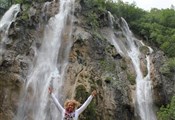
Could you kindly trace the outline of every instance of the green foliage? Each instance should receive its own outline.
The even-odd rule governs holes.
[[[76,89],[76,98],[74,98],[80,101],[80,102],[84,102],[88,96],[88,92],[86,92],[86,90],[84,86],[83,85],[79,85]]]
[[[96,114],[95,110],[96,106],[94,102],[92,101],[88,106],[84,112],[80,115],[80,119],[85,120],[94,120],[92,119],[96,118]],[[88,93],[83,85],[79,85],[76,89],[76,98],[75,96],[76,100],[77,100],[82,103],[84,103],[89,96],[89,93]]]
[[[101,68],[106,71],[113,72],[115,69],[115,65],[116,67],[115,63],[109,62],[106,60],[101,60],[100,63]]]
[[[175,70],[175,58],[170,58],[168,62],[168,64],[170,71],[174,72]]]
[[[105,6],[105,1],[103,0],[84,0],[84,3],[88,9],[90,8],[95,9],[97,8],[100,9],[98,8],[103,9]]]
[[[87,107],[87,108],[82,114],[87,117],[82,118],[82,120],[92,120],[96,118],[96,109],[95,109],[96,107],[95,103],[92,101]]]
[[[134,4],[125,3],[120,0],[117,1],[119,2],[115,3],[111,2],[110,1],[106,3],[106,10],[110,11],[113,15],[118,17],[122,17],[127,20],[128,23],[132,23],[130,22],[135,21],[143,17],[146,12],[143,10],[139,8]]]
[[[133,86],[134,85],[136,84],[136,83],[135,79],[136,81],[136,76],[130,73],[127,73],[127,78]]]
[[[161,11],[160,10],[160,14],[159,17],[160,15],[159,19],[160,17],[159,23],[166,27],[175,28],[175,21],[174,23],[175,17],[175,11],[172,9],[166,9]]]
[[[141,18],[135,21],[132,21],[131,24],[131,28],[133,28],[134,32],[142,36],[146,39],[147,39],[149,43],[155,45],[165,52],[167,56],[171,57],[175,57],[175,22],[174,24],[175,18],[175,10],[173,9],[164,9],[160,10],[156,9],[153,9],[149,12],[148,12]]]
[[[147,54],[149,52],[149,48],[146,46],[142,46],[139,48],[142,53]]]
[[[175,120],[175,96],[174,96],[171,101],[171,103],[165,106],[162,106],[159,111],[158,114],[158,119],[161,120]]]
[[[165,62],[167,63],[163,63],[165,64],[160,68],[160,72],[165,75],[172,76],[170,75],[174,75],[175,69],[175,58],[170,58]]]
[[[23,11],[20,17],[22,18],[20,19],[27,20],[28,20],[28,11],[30,7],[30,5],[26,4],[24,4],[23,7]]]
[[[83,11],[86,18],[86,24],[88,24],[91,28],[91,30],[95,31],[101,26],[99,25],[104,23],[100,23],[101,19],[100,21],[100,15],[103,14],[104,14],[105,10],[105,1],[103,0],[81,0],[83,1],[82,5],[83,3]]]
[[[95,30],[99,27],[99,24],[97,20],[98,17],[96,13],[94,13],[91,11],[90,10],[87,14],[88,17],[87,18],[86,23],[90,26],[91,26],[92,29]]]
[[[120,67],[124,70],[128,69],[127,68],[127,66],[126,62],[123,61],[123,58],[121,64],[120,62]]]
[[[159,48],[165,52],[167,56],[171,57],[175,57],[175,10],[173,6],[172,9],[161,9],[161,10],[154,8],[149,12],[137,7],[134,3],[131,4],[123,2],[124,1],[119,0],[115,3],[110,0],[81,0],[80,3],[84,7],[82,8],[85,18],[85,23],[88,24],[89,28],[93,31],[97,31],[100,27],[106,24],[100,17],[107,11],[109,11],[116,17],[123,17],[128,23],[130,27],[133,32],[147,40],[150,44],[154,45]],[[8,2],[5,0],[0,0],[2,4],[7,5],[7,3],[20,3],[27,4],[27,0],[8,0]],[[44,2],[44,0],[39,0],[36,2]],[[24,19],[26,19],[26,15],[23,15]]]
[[[101,87],[102,87],[102,80],[100,79],[96,81],[97,85]]]
[[[15,0],[15,3],[23,3],[25,1],[23,0]]]
[[[101,40],[102,41],[106,39],[102,36],[102,35],[97,32],[93,32],[95,33],[92,33],[93,39],[97,40]]]
[[[14,0],[0,0],[0,7],[5,8],[5,9],[10,7],[12,5],[13,1]]]
[[[28,0],[13,0],[15,4],[16,3],[21,3],[26,4],[34,2],[38,2],[39,3],[47,1],[45,0],[30,0],[32,1]]]
[[[129,25],[132,31],[136,34],[144,38],[149,43],[159,48],[164,51],[165,54],[170,58],[167,63],[164,64],[160,71],[164,74],[167,75],[172,75],[173,72],[175,68],[175,59],[174,61],[175,53],[175,10],[173,6],[171,9],[161,9],[161,10],[154,8],[149,12],[137,7],[134,3],[131,4],[118,0],[117,4],[110,1],[107,1],[105,6],[104,8],[112,13],[114,17],[121,17],[125,18]],[[134,77],[130,75],[128,75],[128,79],[132,81]],[[142,52],[147,52],[147,49],[144,48],[140,48]],[[105,62],[103,60],[100,64],[104,67],[105,66]]]

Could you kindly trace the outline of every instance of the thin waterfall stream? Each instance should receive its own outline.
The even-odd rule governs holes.
[[[66,68],[68,60],[68,56],[70,48],[72,43],[70,37],[71,37],[72,21],[70,16],[69,16],[73,6],[74,1],[72,0],[60,0],[59,7],[59,12],[55,16],[51,18],[45,28],[45,30],[42,42],[41,48],[37,51],[35,63],[32,66],[29,72],[21,97],[17,114],[15,118],[13,119],[18,120],[61,120],[61,116],[60,116],[58,111],[53,104],[49,104],[49,101],[50,97],[48,91],[48,86],[52,86],[56,95],[58,99],[62,100],[63,96],[61,92],[63,85],[64,75]],[[64,38],[65,34],[68,37]],[[66,24],[69,22],[69,25]]]
[[[135,106],[137,117],[142,120],[155,120],[157,119],[153,109],[152,90],[152,82],[150,76],[151,71],[150,69],[151,63],[151,59],[150,54],[151,54],[153,50],[148,46],[144,45],[143,42],[142,42],[135,38],[131,31],[130,30],[127,23],[124,19],[125,18],[121,18],[121,19],[117,21],[119,22],[118,24],[122,31],[122,33],[125,37],[126,39],[124,40],[116,37],[114,33],[112,34],[111,35],[111,42],[119,53],[123,56],[125,57],[129,57],[131,60],[133,64],[136,74],[136,91]],[[149,50],[149,54],[145,55],[145,59],[147,68],[147,75],[145,76],[144,77],[141,68],[141,61],[140,59],[141,53],[139,49],[140,46],[146,46]],[[113,16],[110,20],[112,21]],[[109,15],[110,16],[111,16],[110,12]]]
[[[150,56],[148,55],[146,55],[147,71],[148,71],[146,76],[144,78],[142,71],[141,72],[140,62],[141,64],[140,58],[140,54],[139,47],[136,46],[136,41],[138,41],[133,35],[129,28],[127,23],[126,22],[123,18],[121,18],[122,26],[120,26],[128,42],[130,47],[129,46],[130,50],[128,50],[128,54],[132,61],[137,75],[136,78],[136,101],[137,113],[141,119],[142,120],[156,120],[156,117],[154,112],[153,111],[152,93],[152,88],[150,74]],[[149,55],[152,51],[149,46]],[[140,45],[145,46],[143,43]],[[140,41],[139,42],[140,44]]]
[[[20,11],[20,5],[18,4],[14,4],[16,5],[12,5],[9,9],[2,17],[0,21],[0,33],[1,37],[0,46],[0,59],[2,59],[2,55],[4,54],[6,48],[6,44],[8,44],[8,42],[11,42],[8,37],[8,32],[11,25],[16,19],[17,15]]]

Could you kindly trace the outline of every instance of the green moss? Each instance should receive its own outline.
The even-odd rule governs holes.
[[[114,47],[114,45],[109,45],[106,47],[106,51],[109,53],[112,53],[112,51]]]
[[[79,119],[84,120],[92,120],[96,119],[96,115],[97,117],[96,112],[96,108],[95,110],[96,106],[95,103],[92,101],[87,107],[85,110],[86,111],[83,111],[82,115],[81,113]]]
[[[136,80],[135,82],[136,76],[135,75],[128,73],[127,74],[127,78],[130,82],[132,85],[136,84]]]
[[[15,3],[18,4],[16,3],[21,4],[19,3],[25,4],[29,4],[30,2],[30,5],[32,1],[30,0],[14,0]],[[42,1],[42,3],[46,1],[47,0],[37,0],[38,3],[41,3]],[[36,0],[34,0],[34,1],[35,1]]]
[[[160,71],[163,75],[168,76],[170,77],[174,75],[175,69],[175,58],[170,58],[161,66]]]
[[[94,39],[105,40],[105,39],[102,35],[97,32],[93,32],[93,37]]]
[[[163,75],[164,73],[164,75],[169,73],[170,71],[167,64],[163,64],[165,65],[161,66],[160,71]]]
[[[30,19],[29,18],[27,13],[23,13],[25,14],[22,14],[21,19],[26,21],[26,20]]]
[[[15,0],[16,5],[18,2],[18,4],[23,3],[24,0]]]
[[[149,53],[149,48],[145,46],[142,46],[139,48],[142,53],[145,54]]]
[[[96,81],[97,85],[101,87],[102,85],[102,79],[101,81],[100,79]]]
[[[127,64],[125,60],[123,58],[122,61],[120,63],[120,67],[124,70],[128,69],[127,68]]]
[[[88,16],[86,20],[86,24],[87,24],[92,28],[90,29],[97,30],[95,29],[99,28],[99,24],[97,20],[98,17],[97,14],[90,11],[90,12],[87,13],[87,17]]]
[[[91,30],[95,31],[101,26],[103,25],[101,24],[104,24],[100,18],[100,15],[103,15],[106,9],[105,8],[105,1],[103,0],[82,0],[81,3],[83,7],[83,13],[85,17],[86,17],[85,22],[90,28]]]
[[[83,85],[79,85],[76,89],[76,95],[75,99],[82,103],[83,102],[84,102],[89,95],[84,86]]]
[[[114,62],[109,62],[106,60],[101,60],[100,63],[101,68],[106,71],[110,72],[114,72],[115,70],[115,66],[116,66]]]
[[[92,101],[91,102],[85,110],[80,116],[80,119],[83,120],[92,120],[96,118],[96,111],[95,113],[96,109],[95,110],[96,106],[95,103],[96,102]],[[82,104],[86,101],[90,94],[88,93],[83,85],[79,85],[76,89],[76,95],[75,99],[77,100]]]
[[[95,84],[91,84],[91,89],[95,90],[96,89],[97,89]]]
[[[171,101],[168,105],[164,106],[161,107],[157,114],[158,114],[158,119],[161,120],[175,120],[175,96],[173,96]]]
[[[20,17],[22,20],[27,21],[29,19],[28,14],[29,9],[31,5],[27,4],[24,4],[23,6],[23,10]]]

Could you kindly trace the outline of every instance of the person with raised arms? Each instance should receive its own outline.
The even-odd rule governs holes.
[[[92,100],[94,96],[95,97],[97,93],[95,89],[88,98],[80,108],[76,109],[80,104],[79,102],[73,99],[71,100],[66,100],[64,104],[64,109],[61,105],[58,100],[55,96],[53,92],[53,89],[51,88],[49,88],[49,92],[52,98],[54,103],[62,115],[63,116],[62,120],[78,120],[79,115],[85,110]]]

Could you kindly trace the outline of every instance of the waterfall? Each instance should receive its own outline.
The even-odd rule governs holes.
[[[141,64],[140,56],[141,58],[141,53],[138,47],[145,46],[149,49],[149,53],[152,53],[153,50],[148,46],[144,45],[143,42],[142,42],[135,38],[131,31],[130,30],[128,25],[126,21],[122,18],[118,21],[118,24],[122,31],[122,33],[125,37],[127,39],[122,39],[121,41],[119,37],[118,39],[114,33],[113,32],[111,39],[112,44],[114,45],[116,49],[121,55],[125,57],[129,57],[132,61],[134,68],[136,72],[136,104],[135,102],[136,109],[136,113],[141,120],[156,120],[156,116],[153,110],[152,91],[152,82],[150,77],[150,73],[151,59],[150,55],[145,55],[145,59],[147,64],[147,74],[144,78],[142,71],[141,70],[140,62]]]
[[[47,13],[51,4],[51,2],[45,2],[42,8],[42,14],[43,22],[44,20],[47,21],[48,19]]]
[[[18,4],[14,4],[16,5],[12,5],[9,9],[3,16],[1,19],[0,24],[0,31],[2,32],[3,31],[8,32],[9,26],[10,28],[11,23],[15,21],[16,17],[20,10],[20,5]]]
[[[61,92],[63,85],[64,75],[68,61],[68,56],[72,42],[70,38],[71,37],[72,21],[70,14],[74,1],[72,0],[60,0],[59,3],[59,12],[55,16],[51,18],[45,28],[44,36],[43,38],[41,47],[37,52],[36,60],[29,72],[28,76],[26,80],[25,88],[24,88],[20,99],[18,111],[16,117],[13,119],[18,120],[60,120],[61,118],[59,112],[53,104],[53,103],[49,104],[50,102],[49,103],[50,96],[48,92],[48,86],[52,86],[56,95],[58,99],[62,100],[63,96],[62,91]]]
[[[0,33],[1,37],[0,46],[0,59],[2,59],[2,55],[4,54],[5,48],[6,46],[5,45],[8,41],[8,32],[11,25],[16,19],[17,15],[20,11],[20,5],[18,4],[14,4],[16,5],[12,5],[9,9],[2,17],[0,21]]]

